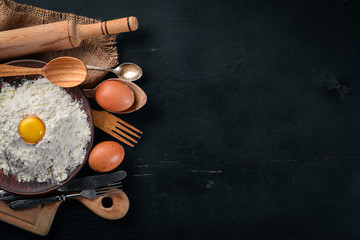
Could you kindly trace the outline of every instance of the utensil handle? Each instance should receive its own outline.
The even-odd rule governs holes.
[[[8,202],[17,200],[22,199],[26,196],[22,195],[20,195],[11,193],[3,190],[0,190],[0,201],[3,201]]]
[[[0,64],[0,77],[16,76],[27,75],[35,75],[40,74],[41,76],[43,72],[42,68],[31,68],[15,66]]]
[[[97,66],[86,65],[87,69],[90,70],[91,70],[106,71],[111,72],[114,70],[110,68],[97,67]]]
[[[87,98],[91,98],[93,99],[97,98],[95,96],[96,91],[93,89],[82,89],[82,90]]]
[[[53,196],[51,197],[35,199],[25,199],[12,201],[9,205],[11,209],[18,210],[28,208],[34,206],[50,203],[57,202],[62,200],[62,196]]]
[[[93,37],[104,35],[108,35],[121,33],[134,31],[138,29],[138,22],[136,17],[130,16],[129,17],[123,18],[107,21],[96,23],[95,24],[79,25],[77,27],[77,31],[79,39],[82,40],[87,39]]]
[[[117,195],[113,195],[106,197],[101,197],[92,199],[88,199],[81,197],[74,198],[79,201],[95,214],[103,218],[110,220],[116,220],[121,218],[125,216],[128,211],[129,207],[129,200],[126,194],[124,193],[122,194]],[[112,203],[111,206],[104,206],[103,202],[104,198],[109,198],[110,203]]]

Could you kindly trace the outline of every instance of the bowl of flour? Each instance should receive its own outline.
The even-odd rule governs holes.
[[[86,162],[92,147],[94,131],[90,105],[86,97],[80,88],[76,87],[67,89],[61,88],[52,84],[44,78],[38,75],[33,76],[13,77],[0,78],[0,188],[13,193],[26,195],[41,194],[54,190],[72,179],[80,170]],[[18,131],[19,122],[27,116],[35,115],[42,120],[46,127],[45,135],[37,144],[29,144],[23,141]],[[20,60],[7,63],[12,65],[28,67],[41,67],[46,64],[40,61],[32,60]]]

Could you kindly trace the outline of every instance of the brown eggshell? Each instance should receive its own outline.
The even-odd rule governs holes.
[[[129,109],[133,105],[135,98],[133,91],[125,84],[119,81],[113,81],[109,80],[102,83],[98,87],[95,94],[96,100],[101,107],[107,110],[112,112],[116,112],[123,111]]]
[[[112,170],[119,166],[122,161],[123,161],[125,154],[124,148],[119,143],[112,141],[105,141],[96,145],[91,152],[89,158],[88,162],[90,167],[94,170],[100,172],[107,172]]]

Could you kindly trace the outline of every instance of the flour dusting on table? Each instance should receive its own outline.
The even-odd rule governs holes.
[[[90,141],[91,131],[87,119],[87,115],[85,111],[81,109],[79,102],[73,100],[71,96],[63,89],[50,83],[45,78],[41,78],[37,80],[26,81],[20,86],[16,88],[5,83],[1,89],[0,98],[0,167],[6,175],[10,173],[18,177],[18,181],[30,181],[35,179],[39,182],[60,182],[68,178],[68,172],[73,170],[83,162],[86,152],[86,148]],[[23,142],[18,132],[18,126],[22,119],[29,115],[36,115],[43,121],[46,127],[46,131],[43,138],[39,143],[32,145]]]

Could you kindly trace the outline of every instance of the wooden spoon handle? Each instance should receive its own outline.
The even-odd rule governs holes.
[[[95,95],[96,91],[95,89],[82,89],[84,93],[87,98],[91,98],[95,100],[96,99]]]
[[[78,25],[77,27],[77,31],[79,39],[82,40],[97,36],[106,35],[116,34],[120,33],[129,32],[137,30],[138,26],[138,22],[136,17],[134,17],[130,16],[125,18],[117,19],[103,22],[92,24],[82,25]]]
[[[42,75],[43,73],[43,69],[41,68],[31,68],[14,66],[2,64],[0,64],[0,77],[16,76],[27,75],[35,75],[39,74]]]
[[[112,206],[108,207],[106,207],[102,204],[104,197],[101,197],[93,199],[88,199],[81,197],[80,197],[74,198],[79,201],[86,206],[86,207],[97,215],[103,218],[111,220],[116,220],[121,218],[125,216],[128,211],[129,207],[129,200],[126,194],[122,193],[123,194],[116,195],[112,195],[105,198],[110,198],[112,202]]]

